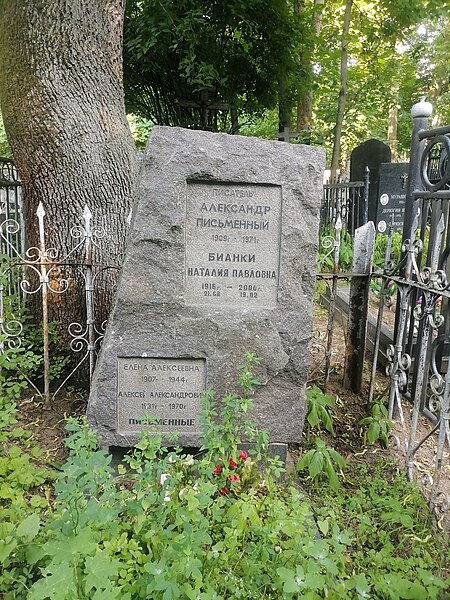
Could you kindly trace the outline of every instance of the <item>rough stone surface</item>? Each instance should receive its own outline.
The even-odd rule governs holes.
[[[246,350],[263,358],[256,374],[263,384],[256,390],[254,415],[260,428],[269,429],[271,442],[286,443],[300,440],[306,408],[305,388],[308,366],[308,348],[312,327],[312,303],[315,281],[319,217],[325,156],[323,149],[250,138],[172,128],[156,127],[153,131],[142,164],[140,196],[134,210],[126,254],[112,311],[94,376],[88,409],[88,420],[102,434],[104,446],[131,446],[137,442],[139,423],[131,422],[127,432],[126,419],[137,421],[134,401],[142,412],[160,419],[158,429],[166,434],[177,430],[180,444],[194,447],[200,445],[196,388],[203,377],[205,386],[214,388],[218,396],[236,390],[237,365],[242,363]],[[196,372],[191,366],[201,364]]]

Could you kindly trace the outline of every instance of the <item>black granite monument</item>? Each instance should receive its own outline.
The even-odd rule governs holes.
[[[389,225],[393,226],[394,231],[402,231],[403,229],[405,204],[406,200],[406,190],[408,175],[409,163],[383,163],[380,167],[380,174],[378,192],[378,201],[376,226],[377,232],[382,233],[387,232]]]
[[[380,167],[382,163],[390,163],[391,159],[391,151],[388,145],[376,139],[370,139],[355,148],[351,153],[350,174],[350,181],[363,181],[365,167],[368,166],[370,171],[370,175],[368,215],[368,220],[375,222],[377,213],[378,190]],[[363,223],[357,223],[356,227],[361,225]],[[364,214],[360,209],[359,214]]]

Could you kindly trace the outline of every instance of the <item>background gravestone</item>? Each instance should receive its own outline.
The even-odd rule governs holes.
[[[387,233],[388,227],[392,224],[394,231],[403,231],[405,203],[406,203],[406,190],[408,175],[409,163],[385,163],[380,165],[380,171],[378,193],[378,202],[376,228],[379,233]]]
[[[312,304],[315,282],[319,216],[325,155],[323,149],[243,137],[155,126],[143,159],[139,200],[135,208],[115,302],[95,371],[88,408],[88,421],[101,432],[104,446],[131,446],[137,441],[147,415],[153,417],[164,436],[177,431],[180,445],[196,447],[200,444],[200,393],[211,386],[219,396],[236,389],[237,367],[248,350],[263,359],[257,373],[262,385],[256,390],[254,415],[260,427],[270,431],[272,443],[299,441],[306,408],[305,384],[307,377]]]
[[[351,154],[350,171],[350,181],[363,181],[365,167],[368,166],[370,171],[369,176],[369,191],[368,220],[375,222],[377,213],[379,176],[381,163],[389,163],[391,160],[391,151],[389,146],[378,140],[374,139],[370,139],[353,149]],[[359,214],[365,214],[360,209]],[[358,223],[355,227],[362,225],[362,223]]]

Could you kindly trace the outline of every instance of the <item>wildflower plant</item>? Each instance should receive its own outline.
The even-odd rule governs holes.
[[[251,353],[246,353],[244,363],[238,366],[240,373],[237,381],[242,390],[241,395],[229,394],[218,400],[213,390],[207,390],[202,397],[203,408],[201,415],[203,438],[201,451],[205,453],[207,469],[212,465],[213,481],[217,482],[219,493],[225,497],[231,494],[238,495],[262,479],[257,463],[263,463],[264,467],[278,476],[282,473],[282,463],[276,458],[269,459],[268,454],[269,437],[267,433],[258,431],[249,414],[253,407],[252,393],[260,383],[253,373],[254,366],[260,364],[260,359]],[[242,440],[252,443],[252,448],[248,451],[239,448]]]
[[[380,441],[383,446],[387,448],[389,441],[389,432],[393,429],[394,425],[393,421],[388,418],[388,411],[386,406],[381,403],[374,403],[371,408],[371,415],[360,420],[358,424],[365,427],[364,436],[364,441],[373,444],[377,441]]]

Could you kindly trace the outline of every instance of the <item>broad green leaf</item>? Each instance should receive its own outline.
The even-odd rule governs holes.
[[[322,534],[325,536],[327,535],[329,528],[329,524],[328,520],[319,520],[321,519],[317,520],[317,525]]]
[[[94,588],[97,590],[106,589],[110,586],[110,581],[117,577],[118,572],[121,562],[115,559],[111,559],[106,550],[103,550],[92,557],[88,556],[86,559],[85,563],[88,574],[85,581],[85,592],[88,593]]]
[[[327,457],[325,461],[324,469],[327,475],[330,486],[333,490],[338,490],[340,485],[339,482],[337,475],[332,464],[331,460]]]
[[[312,459],[316,451],[316,450],[312,449],[307,452],[302,458],[297,465],[297,469],[299,470],[303,470],[304,469],[308,466]]]
[[[309,473],[312,478],[317,477],[323,470],[324,458],[321,452],[316,451],[309,465]]]
[[[334,435],[334,431],[331,417],[327,410],[324,407],[322,410],[322,420],[324,424],[325,429]]]
[[[13,538],[14,539],[9,539],[9,541],[1,541],[0,539],[0,563],[4,563],[17,546],[17,540]]]
[[[380,425],[377,421],[373,421],[370,425],[369,427],[368,434],[368,440],[370,444],[372,444],[378,439],[380,431]]]
[[[305,577],[305,587],[313,589],[320,589],[324,587],[325,579],[324,581],[324,576],[322,574],[314,573],[307,573]]]
[[[283,591],[286,593],[294,593],[299,591],[300,587],[297,582],[296,579],[292,578],[291,579],[287,579],[284,583],[283,587]]]
[[[276,571],[280,578],[283,582],[287,580],[288,579],[293,578],[295,574],[294,571],[285,567],[278,567]]]
[[[109,587],[103,590],[96,590],[93,596],[92,595],[92,600],[112,600],[118,598],[121,600],[125,600],[125,597],[122,591],[121,587],[117,587]],[[129,599],[131,595],[127,595]]]
[[[308,422],[312,428],[316,427],[319,423],[319,420],[317,412],[317,407],[316,405],[312,405],[307,417]]]
[[[38,533],[41,521],[39,513],[34,513],[25,518],[17,528],[17,537],[22,538],[24,542],[31,542]]]
[[[328,450],[330,458],[341,468],[344,468],[346,465],[345,459],[335,450],[332,447]]]
[[[364,573],[360,573],[354,577],[355,583],[355,589],[359,596],[363,598],[368,598],[371,590],[370,586],[367,581]]]
[[[318,437],[315,441],[316,448],[320,450],[325,448],[326,444],[325,443],[322,439]]]
[[[76,586],[74,579],[73,567],[66,562],[62,562],[58,564],[52,564],[43,571],[43,577],[36,582],[31,588],[27,596],[27,600],[43,600],[47,599],[54,600],[64,600],[77,597]]]
[[[48,555],[54,557],[55,562],[72,562],[75,557],[82,556],[86,556],[93,553],[97,547],[97,543],[94,532],[90,527],[83,527],[76,535],[68,536],[64,536],[48,542],[43,546]]]

